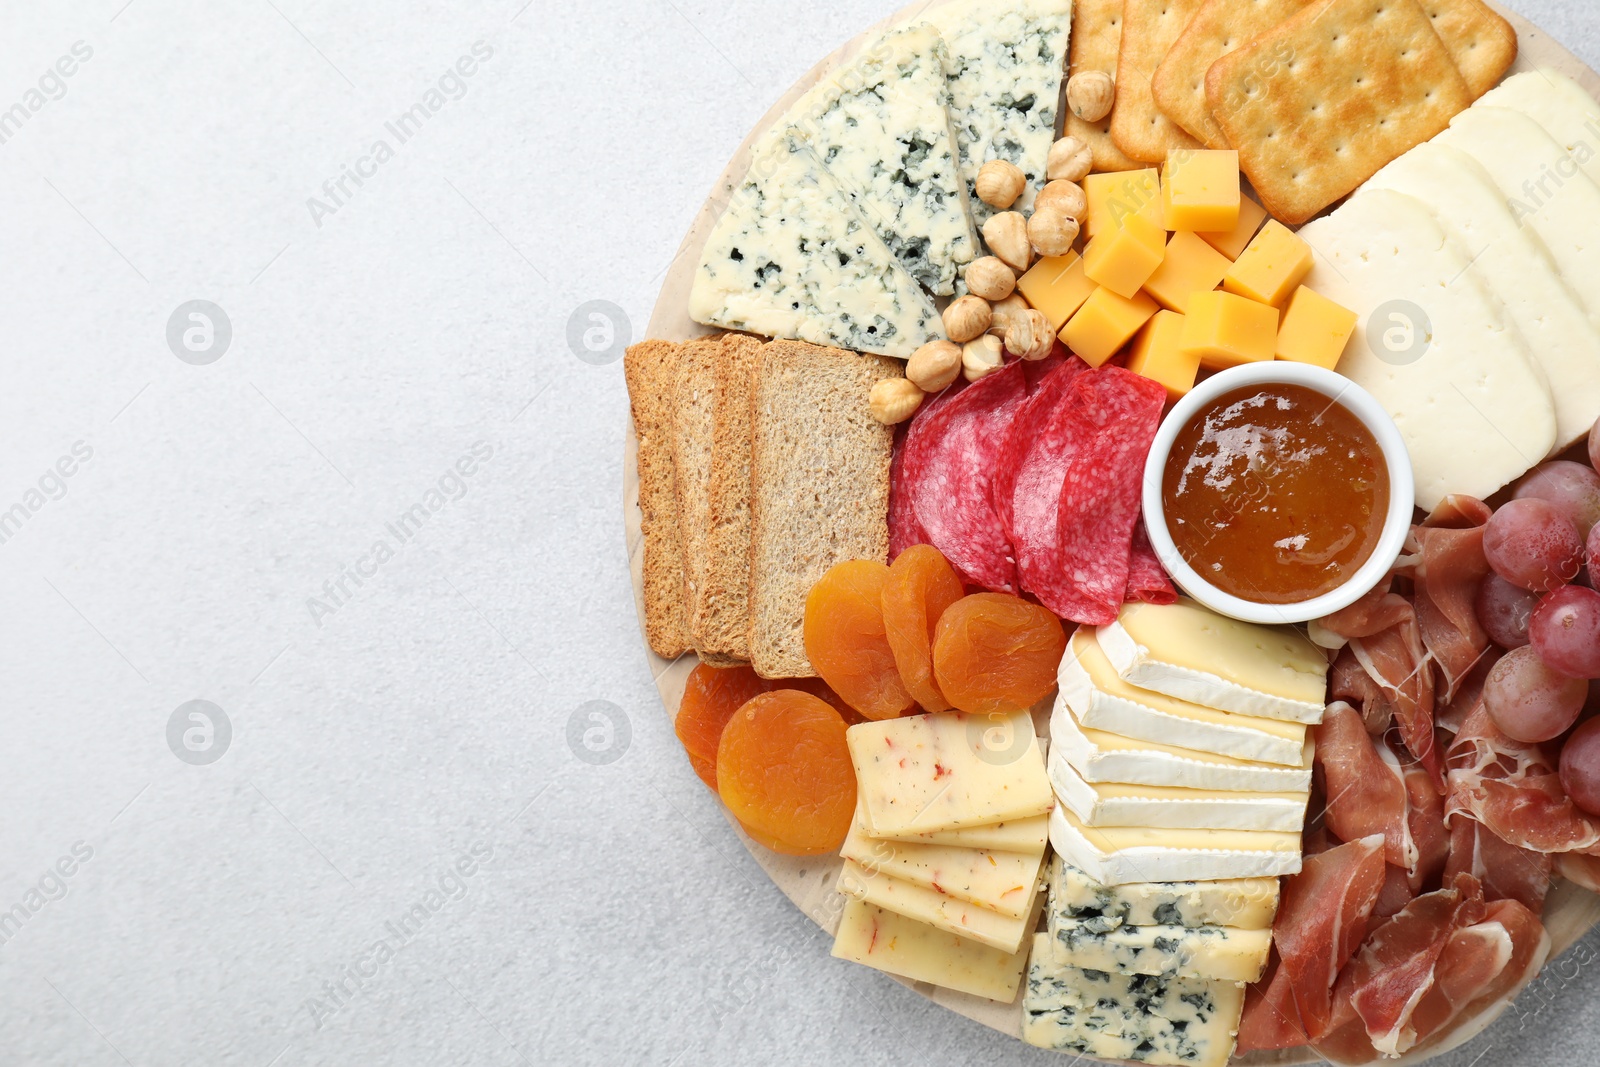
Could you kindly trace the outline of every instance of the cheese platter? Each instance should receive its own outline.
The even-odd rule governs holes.
[[[834,939],[834,951],[1006,1035],[1087,1058],[1154,1063],[1418,1062],[1467,1041],[1600,917],[1600,772],[1598,675],[1600,522],[1600,275],[1582,227],[1600,224],[1600,78],[1519,16],[1478,0],[1140,3],[952,0],[908,6],[827,57],[776,104],[734,156],[673,260],[643,341],[625,361],[633,407],[623,485],[630,565],[657,685],[688,758],[774,884]],[[1421,973],[1397,1003],[1393,975]]]

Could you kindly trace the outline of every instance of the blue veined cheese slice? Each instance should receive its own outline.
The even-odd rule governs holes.
[[[1048,933],[1035,935],[1022,1001],[1024,1040],[1037,1047],[1080,1054],[1097,1060],[1132,1061],[1163,1067],[1225,1067],[1231,1057],[1243,1009],[1245,987],[1239,983],[1192,978],[1146,976],[1082,970],[1060,962],[1055,956]]]
[[[1274,877],[1298,873],[1302,862],[1300,833],[1087,827],[1062,805],[1051,813],[1051,844],[1064,859],[1101,885],[1112,886],[1135,882],[1196,881]]]
[[[1124,607],[1116,622],[1097,631],[1098,644],[1124,681],[1171,697],[1238,714],[1310,724],[1321,722],[1326,704],[1327,658],[1307,637],[1292,628],[1265,627],[1225,618],[1185,598],[1171,605],[1131,604]]]
[[[1301,723],[1250,716],[1214,709],[1138,687],[1123,680],[1103,651],[1092,627],[1080,627],[1072,638],[1058,673],[1059,701],[1069,706],[1082,725],[1127,736],[1246,760],[1300,766],[1307,728]]]
[[[1250,878],[1210,881],[1142,882],[1105,886],[1057,856],[1052,861],[1048,891],[1049,922],[1093,922],[1106,931],[1121,926],[1225,926],[1264,931],[1272,926],[1278,906],[1281,882],[1276,878]]]
[[[1058,751],[1049,757],[1048,768],[1059,803],[1065,804],[1087,826],[1139,826],[1161,828],[1222,829],[1298,832],[1303,828],[1309,792],[1262,792],[1210,790],[1180,787],[1087,782]]]
[[[922,982],[1006,1003],[1014,999],[1027,964],[1028,947],[1007,953],[861,901],[847,900],[831,954],[912,981]]]
[[[1265,970],[1272,941],[1271,929],[1252,930],[1220,926],[1122,926],[1106,931],[1097,922],[1059,919],[1052,913],[1049,933],[1058,961],[1081,969],[1110,971],[1127,974],[1200,978],[1250,983],[1259,980]]]
[[[944,336],[939,315],[931,300],[895,258],[809,146],[792,130],[772,140],[759,152],[706,243],[689,298],[690,317],[707,325],[908,359],[925,341]]]
[[[1036,926],[1041,887],[1037,884],[1029,887],[1028,903],[1021,917],[1009,916],[946,895],[935,890],[867,869],[849,860],[845,860],[836,887],[842,894],[1005,952],[1017,952],[1023,944],[1026,934]]]
[[[958,272],[975,257],[979,242],[969,211],[949,109],[950,94],[945,71],[948,55],[943,39],[932,25],[922,23],[886,34],[864,50],[860,56],[804,94],[785,117],[784,123],[798,130],[908,272],[932,292],[951,295]]]
[[[839,854],[870,873],[896,878],[1008,916],[1023,918],[1032,904],[1043,860],[1043,846],[1033,853],[1003,852],[954,846],[877,840],[869,836],[858,812]]]
[[[1592,180],[1600,184],[1600,104],[1576,82],[1554,69],[1542,68],[1512,76],[1480,98],[1478,104],[1488,107],[1503,107],[1522,112],[1540,124],[1574,160]]]
[[[937,7],[927,15],[943,35],[949,50],[949,77],[954,125],[961,154],[961,172],[976,221],[981,225],[995,210],[975,196],[976,175],[984,162],[1001,158],[1017,165],[1027,178],[1025,190],[1013,210],[1030,212],[1036,192],[1045,183],[1048,152],[1057,134],[1060,99],[1072,20],[1072,0],[961,0]]]

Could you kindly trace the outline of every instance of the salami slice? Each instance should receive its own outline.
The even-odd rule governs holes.
[[[890,494],[888,514],[889,542],[889,558],[891,562],[909,547],[924,542],[925,538],[910,499],[909,486],[905,471],[906,445],[909,431],[897,435],[890,470]]]
[[[1077,446],[1074,427],[1061,415],[1075,379],[1089,367],[1075,357],[1047,375],[1013,421],[995,481],[996,510],[1015,553],[1021,587],[1031,593],[1048,582],[1046,572],[1057,563],[1056,542],[1058,502],[1072,452]]]
[[[1143,518],[1135,523],[1126,600],[1161,605],[1169,605],[1176,602],[1177,594],[1149,540]]]

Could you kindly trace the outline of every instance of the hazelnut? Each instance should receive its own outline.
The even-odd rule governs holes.
[[[992,160],[982,165],[975,180],[975,191],[980,200],[1001,210],[1009,209],[1026,188],[1026,177],[1023,171],[1012,163],[1002,160]]]
[[[1069,106],[1074,115],[1085,122],[1098,122],[1110,113],[1115,99],[1115,81],[1109,73],[1097,70],[1091,70],[1070,76],[1067,92]]]
[[[975,260],[966,268],[965,281],[970,292],[986,300],[997,301],[1009,296],[1015,290],[1016,276],[1012,269],[997,257],[987,256]]]
[[[1093,164],[1092,151],[1082,140],[1074,136],[1067,136],[1056,141],[1050,149],[1047,160],[1047,179],[1080,182],[1091,172]]]
[[[1003,337],[1005,332],[1016,319],[1030,310],[1026,300],[1019,294],[1015,293],[993,304],[991,318],[991,332],[997,332]]]
[[[990,327],[991,311],[988,302],[981,297],[969,294],[958,298],[945,309],[942,317],[948,338],[955,343],[964,343],[984,333]]]
[[[894,425],[909,419],[920,407],[925,395],[917,385],[905,378],[887,378],[879,381],[872,387],[870,395],[870,410],[874,419],[883,425]]]
[[[1043,313],[1035,310],[1029,310],[1017,318],[1008,326],[1005,338],[1005,346],[1007,351],[1025,360],[1039,360],[1048,356],[1053,347],[1055,337],[1049,321]]]
[[[1019,274],[1027,270],[1032,260],[1025,219],[1019,212],[1005,211],[994,215],[983,224],[982,231],[984,240],[991,252],[1007,266]]]
[[[1033,248],[1043,256],[1062,256],[1071,251],[1079,233],[1079,224],[1077,220],[1059,208],[1047,207],[1036,212],[1028,221],[1028,235]]]
[[[949,341],[935,341],[924,345],[913,354],[906,365],[905,377],[926,393],[939,393],[952,384],[962,370],[962,346]]]
[[[1085,191],[1074,182],[1062,179],[1048,182],[1037,196],[1034,207],[1035,211],[1052,208],[1061,210],[1075,219],[1081,226],[1087,217],[1087,203]]]
[[[965,343],[962,350],[962,363],[963,375],[968,382],[976,381],[1000,369],[1004,365],[1003,347],[1000,339],[991,335],[985,335]]]

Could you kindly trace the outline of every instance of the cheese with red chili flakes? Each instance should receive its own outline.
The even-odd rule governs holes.
[[[1008,953],[855,899],[847,901],[831,955],[902,977],[1007,1003],[1014,999],[1030,954],[1027,947]]]

